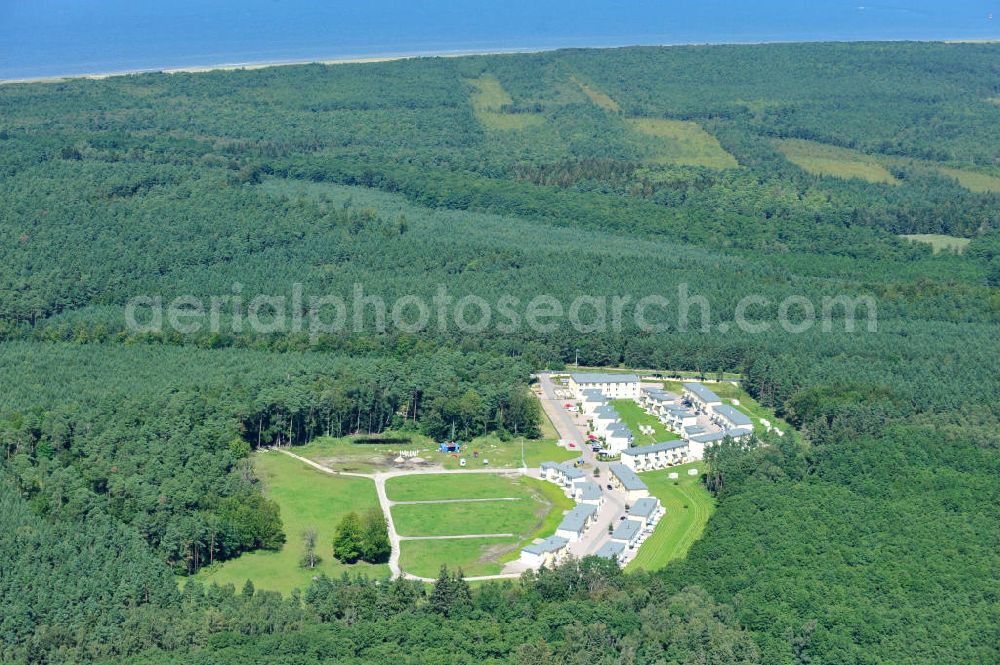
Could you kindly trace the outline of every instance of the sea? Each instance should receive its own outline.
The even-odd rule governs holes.
[[[540,50],[567,47],[606,47],[627,45],[885,40],[1000,40],[1000,0],[901,0],[887,4],[867,4],[866,0],[243,0],[0,0],[0,80],[214,66],[417,55]]]

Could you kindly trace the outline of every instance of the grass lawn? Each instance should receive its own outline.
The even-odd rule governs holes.
[[[514,501],[395,505],[391,508],[397,532],[402,536],[436,536],[507,533],[518,536],[524,536],[533,532],[546,515],[551,505],[512,488],[511,495],[522,494]]]
[[[341,564],[332,557],[332,541],[336,525],[344,514],[352,510],[362,512],[378,505],[374,483],[368,479],[330,476],[314,469],[297,460],[278,452],[261,452],[254,455],[254,466],[265,487],[265,494],[278,503],[287,540],[282,549],[276,552],[260,551],[249,553],[200,572],[195,578],[205,583],[234,584],[238,589],[250,578],[257,588],[288,593],[294,588],[305,589],[312,577],[321,573],[337,577],[345,571],[362,572],[372,576],[389,575],[388,566],[359,563],[351,566]],[[298,564],[302,549],[300,535],[306,528],[314,528],[318,533],[317,550],[322,558],[320,565],[313,570],[301,568]]]
[[[491,538],[429,541],[401,541],[401,566],[405,572],[424,577],[436,578],[442,564],[446,564],[451,571],[460,568],[466,576],[473,576],[499,574],[503,568],[503,561],[509,558],[510,552],[519,553],[519,538]]]
[[[521,548],[536,538],[549,536],[554,533],[564,513],[575,505],[556,485],[533,478],[450,474],[437,476],[418,476],[390,480],[386,487],[390,495],[419,496],[411,493],[412,489],[428,488],[428,492],[413,500],[428,500],[432,497],[452,497],[467,490],[476,492],[475,485],[493,478],[494,496],[520,496],[521,500],[516,502],[422,505],[403,505],[392,508],[397,528],[402,535],[454,535],[472,533],[513,533],[513,537],[449,540],[401,541],[401,566],[404,571],[426,577],[434,577],[443,562],[451,568],[461,567],[467,575],[487,575],[500,573],[504,563],[517,558]],[[404,531],[400,523],[400,514],[408,522],[406,528],[427,530],[427,521],[435,522],[438,533],[411,534]],[[413,483],[405,482],[390,491],[392,481],[417,481]],[[434,479],[436,487],[424,485],[423,478]],[[433,508],[438,510],[407,510],[412,508]],[[476,493],[466,495],[477,499]]]
[[[768,420],[772,426],[786,433],[792,429],[790,425],[782,419],[777,417],[772,409],[762,406],[747,393],[737,386],[727,382],[704,384],[722,399],[724,404],[728,404],[752,418],[755,432],[762,434],[767,430],[760,422],[761,417]],[[678,394],[682,392],[682,381],[664,381],[664,389]],[[733,399],[739,400],[739,405],[732,405]]]
[[[504,497],[525,497],[529,495],[519,482],[519,478],[512,478],[506,475],[494,474],[469,474],[414,475],[391,478],[386,481],[386,491],[390,501],[416,501]]]
[[[668,562],[684,556],[690,547],[701,535],[708,520],[715,508],[714,499],[701,483],[699,478],[705,469],[705,464],[699,462],[666,469],[641,473],[640,477],[647,485],[651,494],[660,500],[665,509],[665,513],[652,535],[643,543],[634,559],[626,566],[626,570],[656,570],[664,567]],[[695,467],[700,475],[689,476],[686,471]],[[678,480],[669,480],[669,474],[675,472],[679,474]]]
[[[930,244],[935,254],[945,250],[953,250],[959,253],[963,252],[966,247],[970,242],[971,239],[939,234],[905,234],[901,236],[910,240]]]
[[[511,113],[502,111],[503,107],[513,105],[513,100],[496,77],[489,73],[478,78],[466,80],[474,88],[470,98],[476,117],[482,125],[488,129],[497,130],[512,130],[523,129],[544,123],[544,116],[539,113]]]
[[[632,129],[644,135],[644,143],[653,147],[653,155],[649,162],[694,166],[702,166],[722,169],[739,167],[737,160],[721,146],[717,139],[695,122],[657,118],[630,118],[626,121]]]
[[[857,151],[813,141],[798,139],[776,139],[775,144],[779,151],[790,161],[809,173],[845,178],[858,178],[875,183],[899,184],[898,180],[881,164],[873,157]]]
[[[630,399],[614,400],[610,402],[620,415],[621,421],[632,430],[635,446],[648,445],[659,442],[677,439],[680,438],[668,429],[654,416],[647,413],[634,401]],[[642,434],[638,425],[650,425],[654,427],[654,435]]]

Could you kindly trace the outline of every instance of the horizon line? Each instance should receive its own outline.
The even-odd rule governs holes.
[[[605,50],[631,48],[661,48],[685,46],[748,46],[782,44],[786,45],[835,43],[840,44],[863,43],[886,43],[993,44],[1000,43],[999,37],[976,39],[908,39],[904,38],[873,40],[869,39],[775,40],[725,41],[690,41],[655,43],[626,43],[595,46],[528,46],[504,48],[433,50],[405,52],[392,52],[346,55],[329,58],[324,57],[281,60],[268,60],[169,67],[170,66],[95,72],[0,79],[0,85],[61,82],[81,79],[100,80],[115,77],[159,73],[168,74],[247,70],[313,64],[329,65],[366,64],[424,58],[451,58],[493,55],[522,55],[554,52],[564,50]]]

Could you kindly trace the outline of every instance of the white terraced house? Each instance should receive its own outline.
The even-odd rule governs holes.
[[[584,532],[596,518],[598,508],[594,505],[588,504],[579,504],[565,514],[562,521],[557,528],[556,532],[556,536],[567,539],[571,543],[579,540]]]
[[[541,479],[556,483],[566,489],[568,497],[574,494],[576,485],[587,481],[586,474],[569,462],[563,463],[558,463],[547,461],[540,464],[540,475]]]
[[[612,399],[630,399],[637,400],[639,396],[639,377],[634,374],[592,373],[574,373],[569,376],[568,386],[578,398],[582,398],[584,390],[598,390],[605,396]]]
[[[689,445],[687,441],[679,440],[673,440],[640,447],[629,448],[621,452],[621,463],[633,471],[641,471],[661,469],[688,461],[689,451]]]
[[[663,414],[660,418],[661,422],[669,427],[676,433],[680,434],[685,428],[697,425],[697,414],[681,406],[669,406],[664,409]]]
[[[595,553],[595,556],[607,559],[614,559],[621,563],[625,550],[625,544],[617,541],[609,540]]]
[[[610,479],[613,486],[620,489],[625,492],[627,502],[633,502],[641,498],[649,496],[648,488],[635,472],[619,462],[609,464],[608,469],[610,473]]]
[[[603,434],[605,442],[609,451],[615,454],[620,453],[631,446],[633,438],[631,430],[624,424],[616,421],[608,426]]]
[[[723,404],[713,408],[712,421],[726,429],[731,429],[748,427],[752,428],[752,419],[732,406]]]
[[[630,508],[628,519],[636,521],[644,528],[648,528],[654,526],[659,520],[664,512],[658,498],[650,496],[636,501]]]
[[[648,412],[658,416],[661,412],[662,408],[666,405],[674,404],[675,400],[674,396],[664,390],[655,388],[641,388],[640,393],[639,404]]]
[[[689,458],[693,461],[698,461],[704,459],[704,452],[706,448],[719,442],[728,437],[738,440],[748,437],[752,434],[752,429],[748,428],[733,429],[694,435],[688,439],[689,449]]]
[[[588,416],[592,416],[595,410],[603,406],[607,406],[609,401],[600,391],[594,390],[586,390],[581,398],[583,413]]]
[[[632,548],[638,540],[644,527],[637,521],[628,519],[620,522],[611,535],[611,541],[623,543],[627,547]]]
[[[574,498],[577,503],[593,505],[599,509],[604,504],[605,498],[604,493],[599,485],[593,482],[588,481],[576,484],[574,488],[575,494]]]
[[[543,566],[550,566],[558,563],[565,555],[569,540],[558,536],[552,536],[537,543],[530,544],[523,548],[520,555],[520,561],[529,567],[537,569]]]
[[[688,382],[683,384],[683,399],[692,405],[695,410],[700,413],[710,413],[712,408],[721,404],[721,398],[703,384],[694,382]]]
[[[608,426],[620,420],[619,413],[612,407],[608,405],[597,408],[594,412],[592,419],[595,432],[600,436],[607,432]]]

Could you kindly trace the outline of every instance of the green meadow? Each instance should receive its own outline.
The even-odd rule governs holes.
[[[715,509],[715,500],[699,480],[705,469],[704,463],[699,462],[656,471],[641,473],[640,477],[647,485],[651,494],[660,500],[665,509],[665,513],[653,533],[641,546],[634,559],[627,565],[626,570],[658,570],[671,561],[685,556],[689,548],[701,535],[705,526]],[[698,469],[699,475],[688,476],[688,469]],[[678,477],[675,481],[669,478],[669,473],[677,473]]]
[[[642,135],[650,153],[649,162],[656,164],[671,164],[685,166],[699,166],[720,169],[739,167],[737,160],[722,147],[718,140],[695,122],[669,119],[645,118],[628,118],[626,121],[631,128]]]
[[[497,78],[489,73],[479,77],[466,79],[473,89],[470,98],[476,117],[485,128],[498,131],[524,129],[544,123],[544,117],[540,113],[528,112],[512,113],[503,109],[513,104],[513,100]]]
[[[775,141],[776,148],[791,162],[810,173],[841,178],[858,178],[875,183],[899,184],[898,180],[881,164],[873,157],[857,151],[813,141],[798,139],[781,139]]]
[[[314,576],[324,573],[329,576],[338,576],[347,571],[377,576],[388,575],[388,566],[359,563],[345,566],[332,557],[332,542],[337,523],[349,511],[363,511],[379,507],[374,483],[368,479],[331,476],[279,452],[267,451],[255,454],[253,458],[255,472],[263,483],[266,495],[278,503],[286,539],[281,551],[256,551],[202,570],[194,578],[205,583],[233,584],[239,589],[249,578],[256,588],[288,593],[294,588],[305,589]],[[322,560],[316,568],[308,569],[298,566],[302,553],[301,533],[307,529],[315,529],[318,535],[317,550]]]
[[[647,413],[634,401],[629,399],[612,400],[610,404],[616,408],[622,422],[632,430],[635,445],[646,445],[680,438],[665,426],[654,416]],[[639,425],[646,425],[654,427],[654,435],[649,435],[641,433]]]

